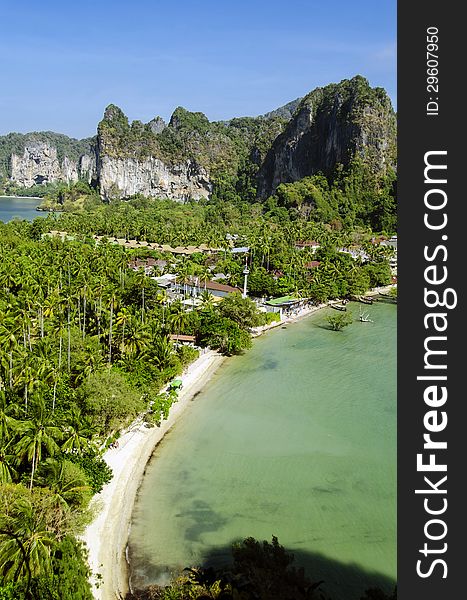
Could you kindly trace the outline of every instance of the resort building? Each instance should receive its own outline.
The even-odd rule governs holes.
[[[392,273],[397,275],[397,235],[393,235],[389,240],[385,240],[381,242],[381,245],[388,246],[392,248],[394,252],[393,256],[391,257],[389,261]]]
[[[196,337],[192,335],[177,334],[173,334],[171,335],[170,336],[170,340],[177,346],[185,345],[189,346],[194,347],[196,342]]]
[[[292,296],[283,296],[285,297],[276,298],[265,302],[265,307],[267,312],[274,312],[279,314],[281,320],[287,317],[292,316],[298,313],[301,308],[307,303],[307,299],[298,299]]]
[[[151,257],[146,258],[135,258],[131,260],[128,264],[129,268],[135,271],[142,269],[144,269],[146,275],[151,275],[154,271],[154,269],[158,269],[163,270],[167,266],[168,262],[164,260],[159,259],[155,259]]]
[[[309,240],[311,241],[306,241],[296,242],[295,245],[295,249],[298,250],[310,249],[314,254],[319,247],[320,249],[320,245],[317,241]]]
[[[152,277],[159,287],[161,287],[165,289],[170,289],[174,287],[175,287],[176,280],[177,276],[176,274],[169,274],[171,273],[156,277]]]
[[[161,252],[165,252],[177,255],[182,255],[189,256],[195,253],[214,254],[222,251],[222,248],[211,247],[204,243],[194,246],[190,245],[173,247],[167,244],[152,243],[144,240],[128,239],[102,235],[94,235],[92,238],[96,244],[104,242],[122,246],[129,249],[135,249],[146,248],[149,250],[155,250]],[[67,232],[52,230],[41,235],[44,237],[59,237],[63,239],[74,239],[74,237],[69,236]]]
[[[352,248],[340,248],[339,247],[338,252],[346,254],[348,254],[355,260],[359,259],[363,262],[367,262],[370,258],[368,254],[362,248],[358,247],[354,247]]]
[[[194,296],[201,294],[203,291],[207,291],[216,297],[224,297],[231,293],[242,292],[239,288],[213,281],[206,281],[196,278],[185,283],[177,282],[174,287],[177,291]]]
[[[213,281],[226,280],[228,277],[228,275],[224,273],[214,273],[213,275],[212,273],[211,280]]]
[[[201,299],[198,297],[192,296],[189,298],[181,300],[181,302],[187,312],[189,312],[201,307],[203,303]],[[217,299],[220,300],[222,299]]]

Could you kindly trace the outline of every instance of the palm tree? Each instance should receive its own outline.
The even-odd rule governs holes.
[[[149,333],[148,328],[134,315],[131,316],[128,322],[127,329],[128,333],[127,338],[126,350],[130,356],[142,355],[146,349],[149,341]]]
[[[6,439],[10,437],[11,433],[14,433],[17,429],[18,421],[8,414],[10,406],[7,404],[6,395],[4,391],[0,391],[0,438]]]
[[[180,335],[182,331],[185,327],[188,322],[188,315],[184,310],[183,305],[179,302],[173,302],[170,308],[171,312],[169,318],[169,322],[172,333],[177,333],[175,334]]]
[[[161,370],[169,366],[174,352],[173,345],[168,336],[159,336],[154,339],[152,350],[154,358],[154,362],[157,367]]]
[[[82,415],[80,408],[76,405],[73,405],[66,415],[63,430],[63,435],[64,441],[61,447],[63,453],[81,453],[90,447],[92,438],[98,431],[91,419],[87,416]]]
[[[15,264],[14,260],[10,261],[9,267],[4,270],[0,271],[0,284],[3,289],[8,293],[12,292],[17,287],[20,277],[20,273],[17,272],[10,266]],[[11,259],[15,258],[12,255]]]
[[[136,282],[139,287],[140,287],[141,291],[141,298],[142,302],[141,309],[141,319],[144,324],[145,312],[145,291],[149,285],[149,280],[145,273],[144,269],[139,269],[135,276]]]
[[[7,439],[6,440],[6,436],[0,436],[0,484],[4,484],[9,483],[12,481],[14,475],[16,474],[14,466],[15,462],[15,456],[11,449],[13,438]]]
[[[193,268],[192,264],[186,261],[186,259],[181,259],[177,267],[177,278],[179,283],[183,284],[184,295],[188,294],[187,293],[187,286],[191,281],[193,273]]]
[[[67,352],[67,363],[68,373],[71,369],[71,305],[72,299],[71,294],[68,294],[67,297]]]
[[[24,391],[25,411],[28,412],[28,402],[29,394],[34,388],[38,380],[37,378],[35,369],[31,366],[30,357],[26,355],[24,363],[21,369],[21,379],[24,387]]]
[[[131,318],[131,314],[126,307],[122,307],[120,311],[118,312],[116,320],[116,325],[122,328],[122,335],[121,339],[120,350],[121,354],[125,354],[125,330]]]
[[[83,494],[90,491],[90,487],[87,483],[84,473],[80,472],[78,466],[67,460],[62,460],[58,461],[48,457],[43,463],[35,479],[37,483],[51,490],[57,506],[68,512],[73,505],[79,504]]]
[[[86,324],[87,306],[87,302],[90,297],[90,293],[89,284],[86,278],[83,286],[81,289],[81,297],[83,301],[83,319],[82,336],[84,340],[86,333]]]
[[[111,365],[112,361],[112,355],[113,333],[113,327],[114,313],[117,307],[118,303],[116,293],[114,289],[110,289],[108,293],[109,311],[109,318],[108,341],[108,364]]]
[[[203,285],[204,287],[204,291],[206,291],[207,286],[207,282],[208,282],[211,276],[211,272],[210,268],[206,265],[202,265],[198,270],[198,274],[200,281]]]
[[[165,328],[165,319],[166,305],[168,301],[168,298],[166,290],[162,290],[157,293],[156,300],[156,301],[162,308],[162,328]]]
[[[30,489],[32,489],[35,471],[42,458],[43,450],[51,457],[59,450],[57,443],[62,437],[62,432],[61,428],[55,425],[51,415],[47,412],[43,399],[37,398],[33,405],[32,415],[30,419],[26,421],[22,421],[19,430],[20,438],[16,446],[16,454],[20,460],[25,460],[31,464],[31,468]]]
[[[51,554],[59,539],[62,520],[51,506],[50,499],[23,492],[15,486],[4,489],[1,500],[0,521],[0,571],[5,581],[15,581],[26,579],[26,597],[29,597],[30,582],[32,578],[51,571]]]
[[[3,350],[8,357],[8,377],[10,389],[13,389],[13,355],[18,347],[18,323],[9,317],[4,317],[0,324],[0,346],[2,346]]]
[[[200,297],[202,301],[202,305],[201,306],[203,310],[212,310],[214,307],[214,296],[208,291],[206,290],[201,293]]]

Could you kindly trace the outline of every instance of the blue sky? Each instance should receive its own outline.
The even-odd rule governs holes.
[[[1,39],[0,134],[16,131],[52,130],[76,137],[92,136],[105,108],[110,102],[119,105],[129,117],[147,122],[157,114],[168,120],[177,105],[203,112],[212,120],[265,113],[317,87],[362,73],[372,85],[385,87],[395,103],[396,96],[396,0],[248,0],[126,0],[102,0],[73,2],[49,0],[42,2],[17,0],[0,3]]]

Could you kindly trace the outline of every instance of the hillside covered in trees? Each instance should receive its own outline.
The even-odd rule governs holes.
[[[77,141],[58,134],[11,134],[0,138],[0,156],[2,185],[5,192],[17,192],[32,188],[41,196],[41,187],[59,183],[74,183],[81,179],[94,187],[106,202],[139,194],[156,199],[166,198],[180,201],[211,199],[227,202],[265,202],[278,197],[280,205],[308,210],[315,220],[341,219],[350,225],[364,221],[375,229],[394,228],[395,213],[396,121],[389,98],[383,89],[371,87],[362,76],[357,77],[314,90],[304,97],[263,116],[235,118],[222,122],[210,122],[202,112],[190,112],[180,107],[174,110],[168,125],[158,116],[146,124],[137,120],[130,122],[121,109],[114,105],[108,105],[97,128],[97,138]],[[278,188],[295,183],[295,188]]]
[[[0,139],[4,191],[18,192],[18,176],[45,192],[43,207],[52,213],[31,223],[18,220],[0,226],[0,550],[0,599],[91,600],[85,552],[77,537],[91,517],[89,501],[113,475],[101,456],[136,417],[155,428],[165,419],[176,396],[165,388],[207,346],[229,356],[249,349],[252,329],[275,321],[275,314],[261,310],[267,300],[288,297],[314,305],[336,298],[350,298],[394,280],[389,261],[394,251],[380,242],[396,232],[395,120],[386,92],[372,88],[360,77],[321,89],[265,116],[212,123],[202,114],[176,109],[167,125],[160,119],[130,123],[119,107],[108,106],[95,139],[76,141],[56,134],[11,134]],[[223,573],[208,587],[194,580],[181,582],[181,589],[158,590],[154,598],[184,597],[269,597],[235,595]],[[206,285],[214,280],[234,292],[216,302]],[[171,274],[178,283],[178,291],[171,296],[156,277]],[[246,265],[248,272],[248,299],[239,293]],[[194,340],[194,347],[175,343],[180,334]],[[186,306],[196,288],[196,308]],[[304,589],[319,593],[303,580]],[[273,543],[273,554],[282,552]]]

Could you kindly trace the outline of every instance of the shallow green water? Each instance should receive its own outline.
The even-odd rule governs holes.
[[[23,198],[0,196],[0,221],[7,222],[15,218],[25,219],[26,220],[31,221],[35,218],[47,214],[36,211],[36,207],[41,203],[41,199],[31,198]]]
[[[225,559],[232,541],[249,536],[270,540],[273,533],[317,579],[326,579],[325,589],[335,598],[358,599],[366,583],[378,583],[390,589],[396,570],[396,306],[380,303],[368,308],[374,323],[355,322],[340,333],[324,329],[326,311],[256,339],[252,351],[227,361],[156,450],[146,472],[133,517],[129,546],[133,586],[165,581],[172,569],[200,563],[207,558],[217,564]],[[354,318],[358,319],[359,305],[351,305]]]

